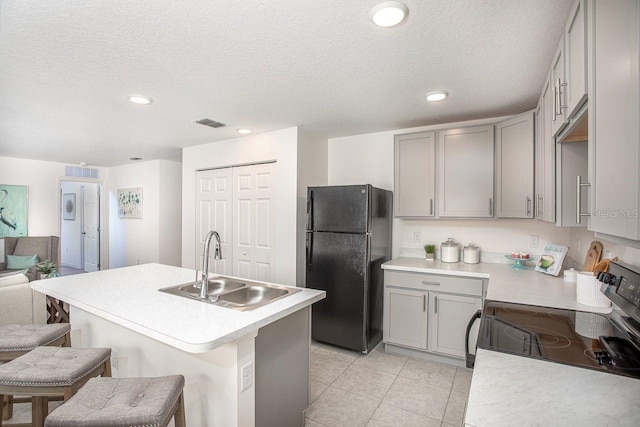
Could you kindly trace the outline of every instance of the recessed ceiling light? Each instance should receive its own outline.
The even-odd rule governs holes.
[[[375,24],[382,27],[391,27],[397,25],[403,21],[407,15],[409,11],[406,5],[398,1],[388,1],[376,5],[370,12],[372,18]]]
[[[134,94],[129,96],[130,101],[134,103],[143,105],[147,105],[153,102],[152,98],[151,98],[144,95]]]
[[[252,133],[252,129],[242,128],[241,129],[237,129],[237,132],[241,134],[248,134]]]
[[[433,102],[436,101],[440,101],[444,99],[448,96],[448,92],[444,91],[433,91],[426,94],[426,99]]]

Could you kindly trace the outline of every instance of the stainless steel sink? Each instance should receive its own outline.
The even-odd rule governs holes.
[[[278,285],[268,284],[250,281],[241,281],[237,279],[229,278],[223,276],[219,276],[209,279],[209,290],[207,299],[202,299],[199,297],[200,289],[195,286],[195,282],[188,283],[176,286],[160,289],[160,291],[179,296],[191,299],[241,311],[251,310],[266,305],[279,299],[300,291],[300,289]]]
[[[209,279],[208,292],[208,296],[215,296],[246,286],[246,284],[242,282],[230,279],[222,278],[217,278],[213,279]],[[190,283],[188,284],[177,286],[177,290],[181,292],[186,292],[196,297],[198,297],[200,293],[200,288],[195,287],[195,283]],[[162,289],[174,289],[175,287],[171,288]]]
[[[275,299],[288,294],[288,291],[284,289],[278,289],[261,286],[249,286],[251,287],[246,287],[237,291],[224,294],[219,296],[219,300],[230,302],[235,304],[247,306],[261,304]]]

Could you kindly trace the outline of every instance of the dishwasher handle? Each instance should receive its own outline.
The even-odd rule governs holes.
[[[481,318],[482,312],[481,310],[477,310],[470,320],[467,326],[465,336],[465,350],[466,368],[473,368],[475,363],[475,354],[470,354],[469,343],[470,333],[473,326],[476,321]]]

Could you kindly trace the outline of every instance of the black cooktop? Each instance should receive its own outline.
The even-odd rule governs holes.
[[[602,314],[486,300],[483,310],[477,345],[481,348],[571,365],[613,373],[640,379],[640,351],[637,338],[627,323],[635,320],[610,314]]]

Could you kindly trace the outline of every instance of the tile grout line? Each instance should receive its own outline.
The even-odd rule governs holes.
[[[403,370],[410,357],[406,357],[408,358],[404,361],[404,363],[398,372],[395,376],[394,380],[389,387],[378,404],[378,405],[366,422],[365,427],[368,425],[375,414],[375,412],[379,409],[381,404],[383,403],[384,399],[393,386],[397,380],[401,371]],[[394,405],[389,405],[392,406]]]

